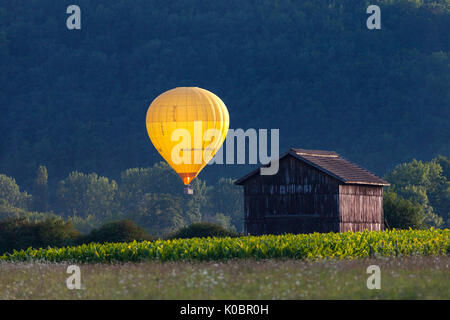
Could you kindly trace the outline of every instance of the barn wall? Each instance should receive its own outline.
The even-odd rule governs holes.
[[[350,185],[339,185],[340,193],[339,197],[340,209],[340,232],[349,231],[378,230],[383,230],[384,226],[383,205],[383,188],[378,186]]]
[[[256,175],[248,179],[244,185],[244,207],[246,226],[246,232],[255,235],[269,233],[275,234],[286,233],[298,233],[339,231],[339,181],[315,168],[289,156],[280,160],[278,174],[271,176],[264,176]]]

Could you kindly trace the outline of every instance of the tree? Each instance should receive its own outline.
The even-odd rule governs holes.
[[[441,166],[442,170],[442,175],[448,180],[450,180],[450,158],[442,155],[438,155],[437,157],[433,159],[433,162],[435,162],[439,164]]]
[[[410,162],[401,164],[395,167],[386,177],[390,182],[394,184],[396,189],[400,190],[412,185],[423,187],[426,191],[433,191],[441,184],[445,182],[445,178],[442,174],[442,168],[439,163],[433,161],[429,162],[424,162],[414,159]]]
[[[152,194],[148,193],[143,196],[136,209],[127,215],[128,218],[144,228],[150,235],[161,236],[167,234],[185,225],[185,221],[183,217],[183,212],[180,205],[181,199],[169,194]]]
[[[423,207],[419,204],[402,198],[392,191],[388,191],[384,196],[383,201],[384,216],[390,228],[404,229],[413,228],[418,228],[418,229],[427,227],[424,224],[425,215],[423,211]]]
[[[184,195],[183,204],[185,204],[185,218],[189,224],[202,222],[202,213],[206,211],[209,201],[208,197],[208,193],[209,187],[207,187],[206,182],[197,178],[190,184],[193,189],[193,195]]]
[[[235,226],[231,224],[231,217],[222,213],[216,213],[211,215],[209,214],[203,215],[202,220],[203,222],[207,222],[215,224],[220,226],[228,230],[236,230]]]
[[[448,185],[447,177],[443,175],[443,168],[440,163],[440,160],[445,166],[445,157],[438,158],[429,162],[425,162],[414,160],[408,163],[404,163],[397,166],[385,177],[391,184],[390,190],[396,193],[402,198],[410,201],[421,206],[424,217],[424,223],[436,227],[442,227],[448,218],[448,195],[447,191]]]
[[[60,211],[67,216],[75,216],[86,217],[89,215],[95,215],[104,219],[112,219],[118,213],[117,210],[116,196],[118,187],[116,182],[105,177],[99,177],[96,173],[86,174],[74,171],[68,177],[60,182],[57,189],[57,198]]]
[[[33,210],[44,212],[48,210],[48,175],[46,167],[41,165],[38,169],[34,183],[33,192]]]
[[[151,240],[151,236],[147,235],[144,229],[136,225],[133,221],[125,219],[125,220],[111,222],[103,225],[100,228],[92,230],[88,235],[81,237],[80,242],[85,243],[93,242],[100,243],[111,242],[109,243],[117,242],[129,242],[136,241]]]
[[[177,194],[182,190],[181,180],[167,163],[161,162],[150,168],[136,168],[128,169],[123,172],[122,171],[118,194],[122,210],[125,212],[130,212],[134,210],[145,194],[152,193]]]
[[[217,214],[221,213],[230,218],[231,225],[239,232],[243,232],[243,193],[242,188],[235,186],[231,178],[220,178],[218,182],[208,191],[210,207],[209,209],[212,214]]]
[[[26,209],[28,208],[30,204],[32,199],[31,195],[30,195],[25,192],[21,192],[19,187],[16,182],[14,178],[9,177],[3,174],[0,174],[0,202],[3,202],[4,205],[8,205],[14,207]]]
[[[214,223],[204,222],[201,223],[195,223],[177,230],[177,231],[169,236],[170,239],[184,238],[189,238],[200,237],[198,238],[207,237],[236,237],[240,234],[230,231],[223,227]]]
[[[430,201],[433,207],[446,221],[446,226],[450,228],[450,158],[441,155],[432,160],[439,164],[442,168],[442,174],[445,178],[445,182],[440,185],[435,193],[430,195]]]
[[[24,217],[10,218],[0,221],[0,254],[17,250],[27,249],[28,247],[39,248],[43,248],[48,246],[57,247],[70,245],[74,244],[79,235],[78,231],[73,227],[70,221],[65,221],[59,217],[49,217],[42,220],[31,220]]]

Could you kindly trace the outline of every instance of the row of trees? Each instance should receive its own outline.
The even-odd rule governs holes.
[[[240,232],[243,228],[243,218],[241,213],[243,198],[241,188],[235,187],[231,179],[222,178],[213,185],[208,186],[204,180],[196,179],[193,183],[194,195],[184,195],[179,178],[167,164],[160,162],[149,168],[137,168],[125,170],[121,175],[119,182],[100,176],[95,173],[87,174],[75,171],[61,181],[53,188],[49,188],[47,169],[43,166],[39,167],[34,183],[32,195],[20,190],[15,180],[5,175],[0,175],[0,199],[3,210],[5,216],[22,215],[29,210],[37,213],[27,215],[37,217],[43,216],[37,212],[53,212],[65,218],[69,218],[81,231],[86,232],[102,223],[122,219],[130,219],[147,230],[150,234],[158,236],[164,235],[190,224],[203,221],[214,222],[226,228]]]
[[[163,236],[188,225],[199,222],[212,222],[238,232],[243,231],[243,197],[241,188],[233,185],[232,179],[221,178],[214,185],[208,185],[205,181],[198,179],[193,181],[194,195],[184,195],[179,178],[167,164],[160,162],[149,168],[136,168],[124,170],[118,182],[93,173],[89,174],[74,171],[54,187],[49,188],[47,171],[44,166],[40,166],[35,177],[32,195],[20,189],[14,179],[0,174],[0,218],[15,216],[24,216],[37,220],[57,215],[70,220],[81,232],[86,233],[104,223],[128,218],[154,236]],[[401,228],[450,227],[450,158],[439,156],[431,161],[425,162],[415,160],[399,165],[384,177],[391,183],[384,196],[384,211],[389,227]]]

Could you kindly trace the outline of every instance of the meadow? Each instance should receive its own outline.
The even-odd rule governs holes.
[[[124,243],[92,243],[74,247],[29,249],[6,254],[0,257],[0,299],[330,299],[450,299],[450,230],[431,229],[425,230],[393,230],[381,232],[361,232],[272,235],[241,237],[175,239]],[[67,267],[73,263],[80,267],[81,289],[69,290],[66,285]],[[379,265],[381,273],[381,289],[369,290],[367,286],[367,268],[371,265]]]
[[[399,299],[450,299],[450,256],[416,257],[380,258],[365,258],[353,260],[322,259],[315,262],[289,259],[252,260],[238,259],[221,262],[151,262],[106,264],[98,263],[80,264],[82,286],[80,290],[69,290],[66,285],[68,263],[22,263],[0,262],[0,299]],[[381,272],[381,289],[368,290],[366,284],[369,274],[365,271],[369,265],[379,265]]]

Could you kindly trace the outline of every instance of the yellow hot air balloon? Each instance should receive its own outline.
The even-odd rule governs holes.
[[[229,125],[229,113],[223,101],[213,93],[197,87],[178,87],[165,92],[160,95],[152,102],[147,111],[146,122],[147,131],[151,141],[160,154],[182,179],[185,185],[189,185],[192,181],[213,157],[225,140]]]

